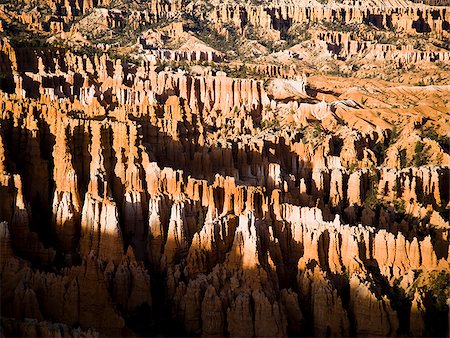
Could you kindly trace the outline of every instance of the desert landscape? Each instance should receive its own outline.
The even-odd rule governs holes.
[[[0,337],[202,336],[209,337],[449,336],[450,276],[449,238],[450,178],[450,1],[444,0],[46,0],[0,0]]]

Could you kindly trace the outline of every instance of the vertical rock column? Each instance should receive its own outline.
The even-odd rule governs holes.
[[[123,253],[123,241],[119,221],[118,211],[115,203],[111,198],[105,171],[102,151],[101,138],[101,125],[95,122],[90,124],[92,135],[92,143],[90,151],[92,158],[90,169],[90,180],[84,203],[82,212],[80,248],[81,254],[85,256],[92,252],[99,258],[106,261],[113,261],[118,264],[121,260]]]
[[[57,127],[55,147],[53,151],[54,165],[53,176],[55,183],[55,189],[52,206],[53,224],[57,238],[59,248],[65,252],[69,253],[73,251],[77,244],[77,234],[79,234],[81,205],[81,201],[78,191],[77,176],[72,164],[72,156],[67,145],[66,129],[64,122],[60,122]]]

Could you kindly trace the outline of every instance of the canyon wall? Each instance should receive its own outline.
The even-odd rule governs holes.
[[[443,296],[432,287],[448,280],[449,266],[448,218],[450,154],[437,141],[418,134],[428,121],[445,121],[444,113],[429,114],[411,110],[397,139],[393,139],[394,126],[352,100],[300,104],[292,98],[307,94],[307,79],[276,82],[269,89],[262,80],[230,78],[222,72],[199,75],[157,69],[153,59],[132,64],[102,56],[78,55],[59,47],[40,50],[15,48],[5,37],[0,44],[2,75],[0,99],[0,241],[2,328],[8,334],[78,335],[185,334],[208,336],[362,335],[379,336],[446,334],[448,319]],[[292,7],[272,12],[258,8],[245,19],[263,26],[261,16],[272,18],[267,30],[283,25],[276,20],[300,21],[312,14]],[[388,16],[370,19],[370,11],[322,12],[321,17],[350,16],[349,21],[377,20],[384,25]],[[416,166],[412,144],[419,140],[431,148],[430,164]],[[218,12],[224,18],[239,18],[224,6]],[[394,13],[414,17],[414,9]],[[450,88],[443,86],[439,95],[448,96]],[[283,120],[283,128],[276,128],[277,117]],[[72,331],[64,325],[86,331]],[[449,13],[437,12],[442,18]]]

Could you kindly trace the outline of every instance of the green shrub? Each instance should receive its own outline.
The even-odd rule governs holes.
[[[406,168],[407,164],[406,150],[402,149],[402,151],[401,149],[399,153],[400,161],[400,168]]]
[[[426,153],[427,149],[422,142],[418,141],[415,144],[413,162],[414,166],[419,167],[419,166],[427,164],[429,157]]]
[[[403,200],[397,199],[393,202],[395,210],[395,211],[400,214],[405,214],[406,212],[405,205],[405,201]]]
[[[280,130],[281,128],[279,120],[275,119],[269,121],[267,120],[262,121],[260,125],[261,125],[261,129],[268,129],[276,131]]]
[[[322,126],[319,122],[318,122],[314,124],[313,129],[314,127],[313,132],[312,134],[314,138],[318,138],[320,136],[324,133],[324,130]]]
[[[430,127],[426,127],[428,128],[421,128],[421,137],[430,139],[438,143],[445,152],[448,153],[450,152],[450,139],[448,136],[444,135],[439,135],[434,128]]]
[[[200,207],[198,214],[197,231],[199,234],[202,229],[204,225],[204,218],[203,209],[204,208]]]
[[[435,307],[440,311],[448,311],[447,299],[450,298],[450,273],[446,271],[440,271],[434,278],[430,284],[430,292],[431,290],[433,300],[435,300]]]
[[[380,207],[381,203],[378,198],[377,196],[378,190],[378,180],[379,182],[378,174],[375,170],[371,170],[369,177],[369,185],[368,190],[365,201],[364,202],[365,206],[371,209],[376,209],[379,205]]]

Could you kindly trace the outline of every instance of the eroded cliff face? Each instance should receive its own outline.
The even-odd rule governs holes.
[[[331,77],[303,74],[279,65],[227,63],[229,72],[246,71],[247,78],[227,76],[223,66],[202,66],[199,61],[225,62],[224,55],[210,49],[190,50],[185,45],[174,51],[149,46],[162,37],[187,34],[183,25],[173,24],[157,34],[151,31],[138,41],[145,53],[139,61],[122,60],[101,52],[89,56],[59,45],[21,48],[6,36],[0,42],[0,239],[1,327],[5,335],[46,336],[202,335],[211,337],[338,336],[446,335],[448,331],[449,265],[449,190],[448,113],[450,88],[445,85],[421,87],[354,79],[344,81]],[[417,34],[414,19],[431,26],[434,36],[447,35],[448,11],[418,5],[410,10],[403,2],[390,2],[386,8],[337,5],[341,11],[286,3],[270,6],[211,4],[219,32],[231,24],[243,34],[249,24],[277,39],[293,25],[306,21],[343,21],[358,24],[370,22],[379,28],[393,27]],[[104,14],[109,28],[118,28],[128,15],[150,22],[183,8],[178,2],[153,3],[150,12],[134,14],[108,9],[109,1],[45,1],[48,6],[61,13],[65,25],[82,15]],[[348,57],[365,54],[406,63],[448,61],[448,54],[432,56],[360,43],[356,34],[318,32],[315,43],[328,43],[332,54]],[[186,63],[194,65],[187,71],[176,70]],[[163,60],[181,63],[162,67]],[[23,21],[32,26],[34,21],[24,16]],[[186,11],[196,12],[197,7],[187,6]]]

